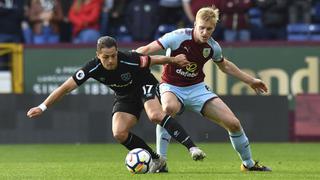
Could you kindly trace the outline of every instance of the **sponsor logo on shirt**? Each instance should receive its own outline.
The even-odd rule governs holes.
[[[185,49],[188,54],[189,52],[189,48],[186,46],[182,47]]]
[[[181,69],[177,69],[176,72],[177,73],[185,77],[191,77],[192,78],[198,76],[198,73],[192,73],[184,71]]]
[[[186,70],[189,72],[193,72],[192,73],[196,71],[197,67],[197,64],[195,63],[191,63],[186,66]]]
[[[76,79],[78,80],[82,80],[85,76],[85,74],[83,70],[79,70],[76,74]]]
[[[132,84],[133,81],[132,80],[127,83],[125,84],[111,84],[108,86],[112,87],[121,88],[126,87]]]
[[[197,71],[195,74],[195,72],[197,69],[197,65],[196,63],[192,63],[186,66],[186,71],[185,71],[181,69],[177,69],[176,72],[177,73],[185,77],[190,77],[192,78],[198,76],[198,75]]]

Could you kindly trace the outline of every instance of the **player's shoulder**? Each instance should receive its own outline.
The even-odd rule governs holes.
[[[216,41],[211,37],[208,41],[209,46],[213,49],[214,55],[213,53],[212,59],[216,62],[221,62],[223,60],[222,49],[217,41]]]
[[[185,36],[189,37],[187,36],[191,37],[192,35],[192,29],[190,28],[179,28],[181,29],[177,29],[171,32],[172,35],[175,36]]]
[[[86,63],[85,65],[87,68],[94,67],[102,63],[100,61],[97,57],[95,57],[93,58]]]
[[[212,37],[210,37],[208,41],[208,44],[220,44]]]
[[[140,60],[140,56],[144,56],[143,55],[134,51],[119,51],[118,54],[118,58],[120,63],[123,64],[129,65],[132,66],[132,65],[134,66],[138,66],[139,60]]]
[[[172,32],[176,34],[187,35],[191,35],[192,31],[192,28],[180,28],[178,29],[177,29],[173,31]]]
[[[94,71],[98,70],[101,65],[101,64],[100,60],[96,57],[93,58],[86,63],[82,69],[89,73],[93,72]]]
[[[133,51],[118,51],[118,57],[120,60],[121,61],[128,61],[128,60],[137,58],[143,54],[140,54],[140,53]]]
[[[169,47],[174,50],[175,49],[176,49],[180,46],[182,42],[193,39],[192,38],[192,29],[188,28],[181,28],[183,29],[178,29],[173,31],[169,33],[167,33],[159,39],[159,41],[162,45],[165,48],[169,48]]]
[[[129,57],[131,56],[129,55],[131,55],[129,51],[118,51],[118,58],[121,60],[125,59]]]
[[[221,50],[220,44],[215,40],[213,40],[215,39],[211,37],[210,39],[209,37],[208,43],[213,49],[220,48]]]

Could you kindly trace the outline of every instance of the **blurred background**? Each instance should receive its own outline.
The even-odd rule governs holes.
[[[96,40],[103,35],[115,37],[121,50],[131,50],[148,43],[177,28],[192,27],[195,14],[201,7],[214,5],[220,9],[220,20],[213,35],[223,48],[223,54],[245,71],[253,76],[261,78],[270,87],[270,92],[262,96],[253,96],[254,92],[244,84],[220,72],[211,61],[205,65],[206,82],[231,108],[240,119],[251,141],[276,141],[287,142],[320,140],[320,29],[320,0],[103,0],[0,0],[0,143],[74,143],[113,142],[111,130],[111,111],[113,100],[112,90],[92,80],[87,82],[49,110],[41,117],[33,121],[27,119],[26,112],[29,108],[40,104],[45,97],[63,82],[87,61],[94,57]],[[193,113],[187,112],[178,118],[195,140],[205,142],[228,141],[228,136],[223,129]],[[155,126],[143,115],[135,131],[149,141],[155,142]],[[152,70],[159,79],[161,72],[161,66],[155,66]]]

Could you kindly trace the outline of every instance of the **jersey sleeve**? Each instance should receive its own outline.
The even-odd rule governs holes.
[[[219,43],[213,40],[211,41],[209,41],[210,46],[213,48],[213,53],[214,51],[212,58],[213,61],[216,62],[222,62],[223,60],[222,49],[219,44]]]
[[[187,38],[185,34],[186,34],[185,31],[187,30],[183,29],[180,29],[167,33],[158,39],[157,41],[163,48],[164,49],[169,49],[167,48],[173,49],[173,50],[178,48],[180,44],[180,42]]]
[[[145,55],[135,52],[128,52],[127,56],[128,54],[128,57],[129,55],[128,60],[132,62],[126,62],[128,63],[132,63],[132,65],[135,65],[140,68],[149,68],[151,59],[150,56]]]
[[[74,80],[78,86],[82,85],[83,83],[91,77],[91,73],[90,73],[93,66],[93,62],[91,61],[89,62],[81,68],[74,73],[72,77],[73,77]]]

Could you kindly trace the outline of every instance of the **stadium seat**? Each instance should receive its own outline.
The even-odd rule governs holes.
[[[249,20],[250,24],[258,27],[262,27],[262,23],[261,16],[262,13],[260,9],[258,8],[251,8],[248,13],[249,15]]]
[[[164,35],[164,34],[172,31],[176,29],[177,27],[176,25],[168,24],[162,24],[160,25],[159,25],[156,31],[155,36],[154,38],[157,39]]]
[[[117,35],[116,37],[118,41],[123,42],[132,42],[132,37],[129,32],[126,26],[124,25],[120,25],[117,31]]]
[[[310,32],[310,40],[315,41],[320,41],[320,24],[312,24],[309,26]]]
[[[313,22],[315,22],[320,23],[320,2],[316,3],[312,8],[312,16]]]
[[[308,40],[310,35],[310,31],[309,24],[306,24],[300,23],[298,24],[288,24],[287,27],[287,40],[292,41],[304,41]]]

